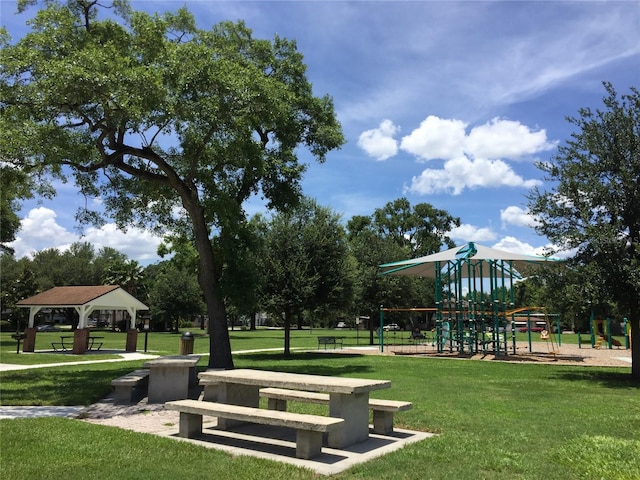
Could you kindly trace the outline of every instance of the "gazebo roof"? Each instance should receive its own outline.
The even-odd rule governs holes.
[[[55,287],[31,297],[16,302],[18,307],[65,308],[87,306],[91,306],[92,309],[123,309],[148,310],[148,307],[117,285],[110,285],[106,286],[67,286]]]

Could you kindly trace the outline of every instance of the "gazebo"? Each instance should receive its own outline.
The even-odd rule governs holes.
[[[56,287],[17,302],[17,306],[30,309],[28,326],[25,330],[25,338],[23,346],[23,352],[33,352],[35,349],[36,329],[34,325],[36,313],[45,308],[73,308],[78,312],[79,318],[78,327],[74,333],[73,353],[82,354],[86,352],[89,334],[88,323],[89,315],[95,310],[126,310],[130,317],[129,327],[127,331],[126,351],[136,351],[137,345],[137,331],[135,327],[136,312],[140,310],[148,310],[147,306],[117,285],[109,285],[107,286],[66,286]]]

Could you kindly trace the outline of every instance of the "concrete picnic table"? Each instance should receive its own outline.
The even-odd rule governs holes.
[[[342,448],[369,439],[369,393],[375,390],[391,388],[391,381],[315,375],[247,369],[237,369],[233,370],[212,370],[199,373],[199,379],[218,384],[217,402],[254,407],[259,407],[259,390],[264,387],[273,387],[297,390],[329,393],[329,416],[344,419],[344,428],[329,433],[328,443],[331,448]],[[234,423],[219,420],[219,428],[230,428]]]
[[[189,388],[197,385],[197,380],[195,368],[200,359],[199,355],[178,355],[162,357],[148,361],[143,366],[149,369],[149,380],[148,403],[163,403],[168,401],[186,399],[188,398]]]

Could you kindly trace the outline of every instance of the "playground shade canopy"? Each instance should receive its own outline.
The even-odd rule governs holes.
[[[148,307],[117,285],[107,286],[65,286],[55,287],[31,297],[18,301],[17,306],[30,308],[29,328],[33,328],[35,314],[43,308],[74,308],[79,314],[79,328],[86,328],[89,315],[95,310],[126,310],[130,315],[132,323],[136,317],[136,310],[148,310]]]
[[[490,271],[497,269],[507,277],[516,278],[521,278],[523,273],[529,268],[537,266],[545,262],[554,262],[559,260],[549,257],[527,255],[510,252],[484,246],[473,242],[464,245],[455,247],[451,249],[422,257],[378,265],[382,274],[390,275],[414,276],[435,278],[442,274],[446,274],[448,270],[456,270],[463,276],[482,277],[484,272],[488,275]],[[461,268],[462,265],[467,265],[473,268]]]

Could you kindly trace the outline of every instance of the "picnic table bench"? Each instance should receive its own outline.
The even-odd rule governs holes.
[[[260,397],[268,399],[268,406],[269,410],[286,411],[287,400],[329,405],[330,400],[330,395],[325,393],[321,393],[297,390],[292,390],[276,388],[264,388],[260,390]],[[405,411],[412,408],[412,402],[377,399],[369,398],[369,407],[373,412],[373,432],[377,434],[388,435],[393,433],[393,418],[395,412]]]
[[[112,381],[111,384],[115,392],[115,403],[128,404],[132,403],[134,397],[134,393],[140,393],[148,387],[149,369],[138,369],[127,374]]]
[[[344,419],[321,416],[266,410],[258,408],[222,403],[193,400],[179,400],[165,403],[166,409],[180,412],[179,429],[179,436],[185,438],[193,438],[202,434],[202,420],[204,415],[260,424],[292,428],[296,430],[296,458],[309,459],[317,456],[321,453],[323,433],[333,431],[341,427],[344,423]]]
[[[343,345],[343,339],[342,337],[332,336],[318,336],[318,350],[322,344],[323,346],[324,344],[324,349],[326,349],[328,344],[329,345],[333,345],[334,350],[338,344],[339,345],[341,349]]]

